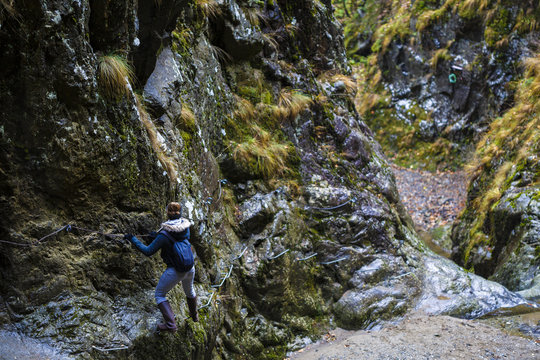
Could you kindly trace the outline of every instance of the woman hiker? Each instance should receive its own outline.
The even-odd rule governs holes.
[[[155,291],[155,298],[158,306],[165,320],[165,324],[159,324],[157,330],[162,331],[176,332],[177,328],[174,313],[169,303],[166,298],[166,294],[178,283],[181,281],[186,296],[191,318],[196,322],[198,321],[197,304],[197,299],[193,285],[195,270],[193,263],[193,255],[189,241],[190,235],[189,228],[192,224],[189,220],[181,217],[181,207],[179,203],[172,202],[167,205],[167,213],[168,221],[162,223],[162,227],[155,238],[150,245],[146,246],[134,236],[126,233],[125,238],[129,241],[140,251],[147,256],[151,256],[161,248],[161,256],[167,267],[160,279]],[[188,258],[191,254],[191,261],[185,266],[179,262],[176,252],[178,252],[175,242],[183,242],[179,245],[184,246],[183,251]]]

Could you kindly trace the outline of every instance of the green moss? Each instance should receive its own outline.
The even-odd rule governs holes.
[[[487,44],[491,47],[495,47],[499,41],[501,41],[505,36],[509,35],[511,31],[513,26],[512,21],[511,14],[506,8],[500,7],[491,21],[486,24],[486,29],[484,35]]]
[[[193,138],[192,134],[186,131],[181,131],[180,133],[185,143],[185,147],[187,148],[191,147],[192,140]]]
[[[428,10],[438,7],[439,1],[437,0],[420,0],[414,2],[414,6],[413,11],[416,13],[422,13]]]
[[[540,259],[540,245],[538,246],[536,246],[535,249],[535,260],[536,260]]]
[[[207,341],[207,335],[205,331],[204,330],[204,317],[200,317],[199,323],[196,323],[192,321],[189,321],[188,323],[192,331],[195,342],[199,344],[205,344]]]
[[[249,100],[253,103],[255,104],[261,101],[261,93],[259,88],[252,86],[238,86],[237,91],[238,95]]]
[[[260,98],[262,103],[268,105],[272,104],[273,102],[273,97],[270,91],[268,90],[264,90],[261,95]]]
[[[378,108],[371,111],[366,115],[366,121],[375,133],[377,139],[382,146],[384,151],[388,157],[392,158],[396,163],[402,166],[416,168],[421,168],[432,171],[438,169],[455,169],[460,168],[463,164],[463,157],[460,148],[450,141],[441,137],[434,141],[426,141],[420,134],[420,122],[430,122],[429,115],[419,105],[413,104],[402,114],[413,122],[409,124],[403,121],[402,117],[398,116],[393,108]]]

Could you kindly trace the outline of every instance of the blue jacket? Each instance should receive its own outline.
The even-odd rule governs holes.
[[[173,250],[173,242],[161,232],[161,230],[164,230],[177,241],[188,240],[189,242],[190,234],[189,227],[192,223],[188,220],[183,218],[179,218],[181,219],[171,220],[162,224],[162,228],[158,234],[158,236],[153,240],[151,244],[147,246],[134,236],[129,241],[142,253],[147,256],[151,256],[161,249],[161,257],[167,266],[168,267],[174,267],[171,257]]]

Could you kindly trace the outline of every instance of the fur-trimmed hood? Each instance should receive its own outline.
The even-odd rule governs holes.
[[[180,219],[169,220],[163,223],[162,224],[162,229],[168,232],[173,233],[179,233],[184,231],[194,224],[189,220],[185,218],[178,218]]]

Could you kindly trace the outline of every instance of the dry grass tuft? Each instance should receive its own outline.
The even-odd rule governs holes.
[[[317,78],[319,82],[335,83],[339,81],[343,82],[345,86],[347,93],[352,95],[356,93],[357,89],[357,85],[356,80],[352,77],[341,73],[337,73],[334,71],[328,71],[323,73]]]
[[[233,160],[242,171],[255,177],[266,180],[270,186],[270,180],[275,179],[284,174],[288,177],[297,174],[287,166],[294,164],[289,159],[292,153],[290,144],[284,135],[282,129],[282,122],[286,120],[292,120],[311,105],[314,100],[295,89],[285,88],[276,94],[266,79],[263,72],[253,69],[249,66],[232,67],[233,78],[236,83],[235,108],[233,112],[228,118],[228,125],[227,136],[229,140],[228,152]]]
[[[232,62],[232,58],[230,54],[220,47],[215,45],[210,45],[210,49],[216,58],[220,61],[226,64],[230,63]]]
[[[246,18],[250,23],[251,25],[255,27],[259,27],[261,23],[262,22],[266,22],[267,20],[266,16],[265,16],[260,8],[250,7],[244,7],[246,8],[242,8],[242,10]]]
[[[177,175],[177,171],[175,161],[170,157],[165,154],[158,139],[158,134],[157,130],[146,109],[144,106],[144,102],[141,95],[136,94],[136,103],[139,114],[140,119],[147,132],[151,145],[160,163],[167,173],[171,184],[176,184]]]
[[[108,56],[103,56],[98,59],[98,82],[100,89],[104,96],[110,99],[118,99],[130,93],[130,85],[135,78],[133,70],[126,60],[120,56],[116,55],[106,55]]]
[[[279,43],[277,40],[277,35],[275,32],[272,32],[268,33],[263,33],[261,34],[264,42],[270,46],[275,51],[277,51],[279,47]]]
[[[452,59],[452,57],[449,53],[447,48],[443,48],[443,49],[436,50],[430,61],[430,65],[433,70],[436,70],[438,65],[439,64],[444,61],[448,61]]]
[[[513,30],[517,31],[523,34],[531,32],[536,31],[540,28],[540,20],[537,15],[536,17],[533,11],[539,11],[533,8],[526,11],[521,10],[517,18],[516,23]]]
[[[184,130],[195,131],[197,119],[194,113],[188,104],[182,102],[182,108],[181,113],[178,119],[182,122],[179,124]]]
[[[15,0],[0,0],[0,20],[3,19],[3,12],[7,12],[8,15],[14,18],[16,18],[18,15],[17,11],[16,11],[14,6],[15,2]]]
[[[355,79],[351,77],[347,76],[343,74],[338,74],[332,77],[332,82],[342,81],[345,85],[347,94],[352,94],[356,93],[357,89],[357,84]]]
[[[491,0],[466,0],[457,3],[460,15],[465,17],[470,18],[482,13],[488,6]]]
[[[524,63],[525,67],[525,76],[532,79],[530,85],[530,96],[540,97],[540,55],[537,56],[532,58],[526,59]]]
[[[280,91],[278,99],[278,105],[274,109],[275,119],[285,120],[289,118],[295,118],[304,110],[312,104],[313,100],[308,96],[301,93],[297,90],[293,90],[285,88]]]
[[[196,2],[197,6],[201,9],[205,16],[209,18],[217,18],[223,15],[222,11],[220,7],[220,6],[216,0],[196,0]]]
[[[235,96],[236,102],[236,109],[234,113],[234,118],[240,120],[245,123],[248,123],[254,119],[255,119],[256,110],[253,104],[249,100],[242,98],[238,96]]]
[[[291,35],[297,32],[298,32],[299,28],[297,24],[295,23],[289,23],[285,25],[285,29],[289,35]]]
[[[268,179],[274,177],[284,174],[288,169],[287,165],[287,160],[289,152],[289,146],[280,142],[273,137],[271,133],[256,125],[252,127],[253,136],[241,143],[231,142],[232,149],[232,154],[235,161],[239,162],[244,168],[249,169],[254,173]]]

